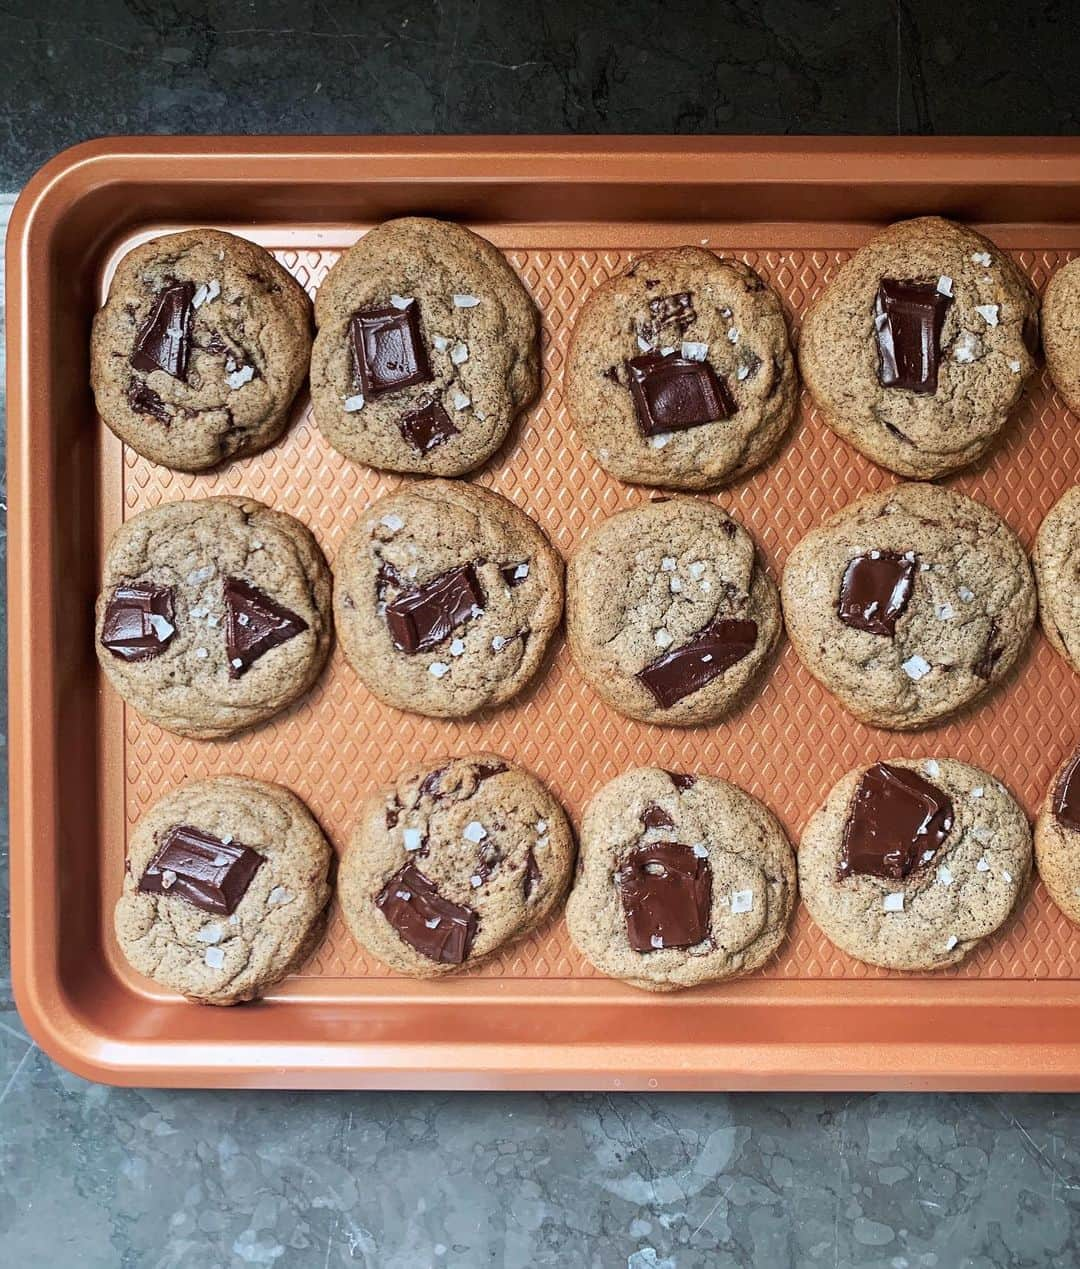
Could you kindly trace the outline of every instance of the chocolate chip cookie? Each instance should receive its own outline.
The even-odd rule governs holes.
[[[827,425],[877,464],[908,477],[934,478],[970,464],[989,448],[1006,422],[1034,368],[1038,341],[1038,302],[1030,284],[1008,256],[987,239],[965,227],[937,217],[924,217],[895,224],[872,237],[841,269],[805,315],[800,336],[799,359],[802,376]]]
[[[558,802],[532,775],[495,754],[482,753],[460,758],[448,758],[404,771],[390,787],[366,798],[340,872],[338,897],[351,932],[371,953],[396,970],[417,977],[430,977],[468,968],[499,950],[506,942],[538,926],[564,897],[575,856],[571,828]]]
[[[976,767],[945,759],[891,759],[846,773],[805,827],[798,853],[799,890],[814,921],[837,946],[858,960],[897,970],[933,970],[960,962],[979,942],[1001,927],[1025,888],[1031,871],[1031,834],[1024,812],[999,782]]]
[[[106,551],[102,587],[96,610],[96,650],[103,670],[119,694],[144,717],[173,732],[197,738],[224,738],[270,717],[304,694],[319,676],[331,643],[331,578],[323,556],[308,528],[293,518],[245,497],[217,497],[161,505],[138,514],[118,528]]]
[[[115,907],[114,928],[122,953],[138,972],[196,1002],[219,1005],[237,1004],[261,995],[304,962],[323,931],[331,850],[317,823],[297,796],[281,786],[237,777],[224,777],[187,783],[156,802],[137,823],[129,842],[122,894]]]
[[[771,957],[784,938],[796,900],[796,864],[781,825],[759,801],[717,777],[674,774],[654,767],[627,771],[599,789],[585,809],[580,838],[579,864],[566,912],[569,932],[582,954],[602,972],[648,990],[669,991],[753,972]]]
[[[785,626],[804,665],[845,707],[863,721],[895,730],[917,729],[957,711],[1005,677],[1027,641],[1035,616],[1035,587],[1026,555],[1013,533],[989,508],[956,492],[927,484],[902,484],[868,496],[832,515],[798,544],[787,560],[781,586]]]
[[[1042,334],[1047,366],[1056,387],[1073,413],[1080,416],[1080,257],[1070,261],[1051,278],[1045,292],[1042,308]]]
[[[1050,644],[1080,673],[1080,484],[1065,493],[1045,517],[1037,535],[1033,559],[1038,587],[1039,608],[1042,627]]]
[[[511,502],[487,490],[459,482],[435,480],[404,487],[372,503],[349,533],[335,561],[335,613],[342,646],[355,671],[374,695],[394,707],[436,717],[462,717],[505,702],[521,690],[537,671],[561,616],[563,597],[562,562],[537,525]]]
[[[1077,747],[1057,770],[1052,778],[1036,820],[1034,838],[1035,853],[1039,874],[1055,903],[1071,921],[1080,925],[1080,747]]]
[[[482,465],[503,442],[516,415],[533,399],[539,387],[538,312],[518,277],[498,249],[461,225],[414,217],[389,221],[372,230],[340,258],[317,292],[315,310],[318,332],[312,355],[311,388],[315,419],[331,444],[348,457],[385,470],[447,476],[461,475]]]
[[[568,564],[567,633],[575,661],[584,678],[614,709],[642,721],[665,724],[698,724],[720,717],[757,682],[781,631],[778,591],[759,561],[753,540],[741,526],[716,505],[689,496],[644,503],[608,518],[589,533]]]
[[[311,304],[301,285],[263,248],[226,232],[197,229],[160,237],[133,249],[120,262],[105,304],[94,319],[91,347],[91,378],[99,414],[112,431],[144,457],[174,469],[196,471],[269,447],[287,426],[291,404],[306,376],[311,346]]]
[[[566,373],[566,400],[578,435],[600,465],[623,481],[698,490],[735,480],[761,464],[775,451],[793,416],[797,398],[797,380],[784,313],[779,298],[752,268],[695,246],[656,251],[639,256],[625,273],[602,284],[587,298],[575,322]]]

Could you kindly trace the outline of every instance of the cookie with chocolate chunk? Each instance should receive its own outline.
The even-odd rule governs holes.
[[[1036,819],[1034,837],[1035,853],[1039,874],[1055,903],[1071,921],[1080,925],[1080,745],[1065,760],[1054,774]]]
[[[720,718],[757,683],[782,630],[777,588],[764,570],[749,533],[715,504],[686,496],[644,503],[614,515],[594,528],[582,542],[568,564],[567,623],[569,644],[579,671],[604,700],[627,716],[658,724],[695,724]]]
[[[627,771],[602,787],[586,806],[581,828],[579,862],[566,913],[569,933],[582,954],[601,972],[651,991],[670,991],[749,973],[761,967],[775,952],[785,935],[796,900],[796,863],[782,827],[768,809],[750,795],[718,777],[669,773],[656,767]]]
[[[561,900],[568,884],[574,857],[573,833],[561,806],[535,777],[495,754],[483,753],[447,759],[406,770],[392,784],[367,797],[340,870],[338,895],[352,934],[374,955],[397,971],[417,977],[432,977],[470,967],[543,922]]]
[[[1043,630],[1051,645],[1080,673],[1080,484],[1066,492],[1044,518],[1037,535],[1033,559],[1038,587],[1040,617]]]
[[[602,467],[624,481],[699,490],[737,479],[765,461],[777,448],[793,417],[797,398],[797,380],[783,308],[777,295],[751,267],[697,247],[682,247],[641,254],[624,273],[603,283],[586,299],[575,322],[565,378],[566,400],[578,435]]]
[[[354,669],[375,697],[398,708],[437,717],[462,717],[504,702],[519,692],[537,671],[561,616],[563,599],[562,561],[533,520],[505,498],[469,483],[435,480],[404,487],[372,503],[348,534],[335,561],[335,614],[343,648]]]
[[[1031,872],[1031,833],[1024,812],[999,781],[981,770],[953,759],[897,759],[884,761],[846,773],[805,827],[798,852],[799,890],[814,922],[845,953],[871,964],[899,970],[935,970],[959,962],[1005,922],[1026,886]]]
[[[1035,617],[1035,590],[1030,564],[1016,537],[989,507],[956,492],[927,484],[901,484],[870,495],[832,515],[798,544],[787,560],[781,587],[785,626],[805,667],[862,721],[897,730],[918,729],[949,715],[984,694],[1007,675],[1026,643]]]
[[[146,458],[177,470],[198,471],[265,448],[276,441],[287,425],[293,401],[306,376],[311,347],[311,304],[302,287],[266,250],[246,240],[218,230],[196,229],[156,238],[133,249],[120,261],[105,304],[94,318],[91,346],[91,378],[99,415],[115,434]]]
[[[896,223],[872,237],[839,271],[805,314],[800,335],[799,362],[802,376],[826,423],[841,437],[879,465],[911,478],[934,478],[971,464],[992,445],[1020,398],[1025,383],[1034,370],[1038,341],[1038,300],[1027,279],[1006,253],[969,228],[935,216]]]
[[[247,497],[215,497],[162,505],[137,514],[118,529],[107,547],[96,612],[95,645],[101,667],[118,693],[144,717],[173,732],[201,739],[225,737],[265,720],[294,701],[313,685],[325,662],[331,642],[331,578],[321,550],[304,524]]]
[[[338,260],[319,289],[314,310],[318,327],[311,363],[312,400],[317,423],[331,444],[349,458],[386,470],[444,476],[458,476],[481,466],[501,444],[518,414],[539,390],[538,312],[516,273],[496,247],[463,226],[433,219],[413,217],[389,221],[371,230]]]
[[[302,964],[321,935],[330,888],[328,880],[331,850],[317,823],[299,798],[281,786],[237,777],[221,777],[187,783],[156,802],[141,818],[131,834],[121,896],[114,910],[114,927],[121,952],[138,972],[200,1004],[231,1005],[258,997]]]
[[[1073,413],[1080,416],[1080,257],[1070,261],[1052,276],[1044,294],[1042,308],[1042,334],[1047,366],[1056,387]]]

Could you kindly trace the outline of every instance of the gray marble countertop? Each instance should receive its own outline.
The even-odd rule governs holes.
[[[732,1095],[688,1096],[211,1093],[117,1090],[86,1083],[57,1067],[28,1039],[12,1003],[6,925],[0,937],[0,1253],[5,1264],[113,1269],[231,1266],[625,1266],[629,1269],[828,1267],[1013,1269],[1080,1264],[1080,1098],[1068,1096]],[[0,189],[16,190],[40,162],[71,142],[107,132],[772,132],[1075,133],[1080,102],[1080,61],[1074,14],[1065,0],[1024,5],[996,0],[872,0],[848,4],[804,0],[685,0],[678,6],[560,0],[382,3],[95,0],[10,0],[0,7]],[[0,883],[6,900],[8,842],[4,828]],[[0,224],[12,199],[0,194]]]

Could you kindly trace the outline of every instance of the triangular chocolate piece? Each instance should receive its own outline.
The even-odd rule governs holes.
[[[182,382],[186,382],[192,341],[194,282],[174,282],[159,293],[154,309],[138,333],[129,362],[134,369],[148,373],[160,370]]]
[[[254,662],[270,650],[285,643],[308,629],[308,623],[298,615],[272,599],[258,588],[239,578],[229,577],[224,580],[223,595],[226,610],[225,633],[230,678],[240,678]]]

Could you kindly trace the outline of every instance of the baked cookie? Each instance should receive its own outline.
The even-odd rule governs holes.
[[[144,457],[174,469],[197,471],[265,448],[277,440],[287,425],[291,404],[306,376],[311,347],[311,304],[301,285],[263,248],[221,230],[195,229],[154,239],[133,249],[120,261],[104,307],[94,317],[91,345],[91,379],[99,415],[115,434]]]
[[[316,821],[297,797],[281,786],[235,776],[189,782],[161,798],[139,819],[129,843],[122,893],[114,911],[114,926],[120,949],[136,971],[201,1004],[229,1005],[256,998],[302,964],[323,932],[324,910],[331,892],[327,877],[332,852]]]
[[[1038,587],[1039,607],[1042,627],[1050,644],[1080,673],[1080,485],[1076,485],[1062,496],[1044,519],[1037,534],[1033,559]]]
[[[1080,258],[1072,260],[1051,277],[1043,297],[1042,312],[1043,343],[1047,366],[1056,387],[1073,413],[1080,416]]]
[[[460,758],[448,758],[403,772],[390,788],[373,793],[361,806],[358,824],[341,867],[338,892],[344,916],[353,934],[372,954],[396,970],[417,977],[432,977],[470,967],[490,956],[510,940],[540,925],[563,897],[575,857],[571,828],[558,802],[534,776],[494,754],[482,753]]]
[[[139,513],[116,531],[105,553],[102,588],[96,604],[96,650],[103,670],[119,694],[144,717],[173,732],[199,739],[225,737],[255,724],[284,709],[313,685],[325,661],[331,641],[331,578],[323,556],[309,529],[293,518],[245,497],[217,497],[166,504]]]
[[[799,361],[802,376],[827,425],[877,464],[911,478],[934,478],[970,464],[988,449],[1000,432],[1034,368],[1038,342],[1038,301],[1029,283],[1010,258],[987,239],[965,227],[937,217],[924,217],[895,224],[872,237],[839,271],[805,315],[800,336]]]
[[[875,493],[835,513],[799,543],[788,558],[782,580],[782,600],[786,629],[805,667],[861,721],[896,730],[918,729],[955,712],[1005,677],[1027,641],[1035,616],[1035,589],[1028,559],[1012,531],[986,506],[957,492],[927,484],[902,484]]]
[[[503,442],[516,415],[535,397],[539,386],[538,313],[517,275],[497,248],[458,224],[415,217],[389,221],[371,230],[338,260],[317,292],[315,312],[318,329],[311,362],[311,391],[316,422],[332,445],[348,457],[384,470],[447,476],[461,475],[482,465]]]
[[[957,963],[1006,920],[1026,886],[1031,870],[1031,833],[1024,812],[997,780],[975,767],[945,759],[892,759],[846,773],[805,827],[798,853],[799,889],[812,918],[833,943],[856,959],[895,970],[933,970]]]
[[[578,436],[603,468],[624,481],[699,490],[738,479],[772,455],[793,418],[797,397],[797,380],[783,308],[775,292],[748,266],[695,246],[644,253],[621,275],[603,283],[585,301],[575,323],[566,370],[566,399]]]
[[[622,713],[649,723],[698,724],[721,717],[758,679],[782,629],[777,589],[761,565],[750,534],[716,505],[689,496],[644,503],[614,515],[591,530],[568,564],[567,624],[570,647],[581,674],[604,700]]]
[[[673,774],[655,767],[627,771],[602,787],[586,806],[581,830],[579,863],[566,911],[568,931],[581,953],[602,972],[648,990],[669,991],[750,973],[766,963],[783,940],[796,900],[796,864],[785,834],[775,817],[751,795],[717,777]]]
[[[519,692],[535,673],[561,617],[563,597],[562,562],[538,526],[526,514],[501,496],[473,485],[437,480],[405,486],[373,503],[348,534],[335,561],[335,611],[342,647],[358,675],[377,698],[394,707],[436,717],[461,717],[504,702]]]
[[[1039,873],[1051,897],[1064,914],[1075,923],[1080,924],[1080,747],[1077,747],[1054,774],[1036,819],[1034,838],[1035,855]]]

